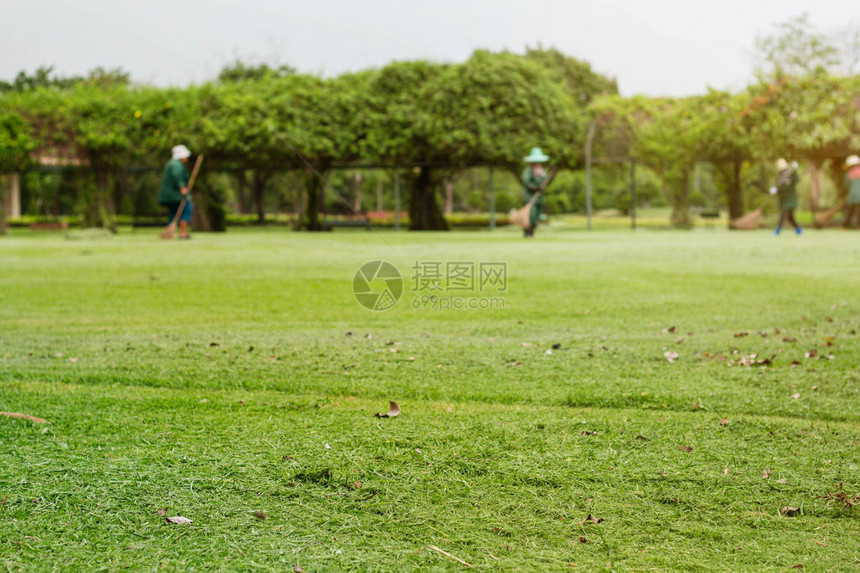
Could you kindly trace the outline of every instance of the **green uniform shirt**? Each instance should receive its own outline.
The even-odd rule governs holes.
[[[541,187],[547,176],[546,172],[543,176],[536,175],[530,165],[524,169],[521,177],[524,189],[523,200],[527,204]],[[542,192],[535,200],[529,213],[530,225],[532,229],[537,226],[540,212],[545,199]]]
[[[798,200],[796,186],[799,180],[799,176],[796,170],[792,169],[785,169],[778,174],[777,186],[780,203],[780,209],[784,211],[796,209],[798,205]]]
[[[845,174],[845,185],[848,190],[848,201],[849,205],[856,205],[860,204],[860,171],[855,168]],[[856,176],[852,179],[852,173]]]
[[[182,199],[181,188],[188,186],[188,174],[183,163],[179,160],[172,159],[166,163],[161,184],[159,189],[157,201],[160,205],[179,204]]]

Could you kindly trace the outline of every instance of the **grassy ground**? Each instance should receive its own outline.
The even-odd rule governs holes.
[[[766,232],[580,231],[556,224],[526,243],[512,229],[442,234],[337,231],[324,236],[252,229],[164,244],[153,233],[41,235],[21,230],[0,240],[0,410],[44,417],[48,425],[0,416],[0,570],[290,570],[299,564],[305,571],[463,569],[452,555],[482,570],[663,570],[786,571],[798,564],[815,571],[856,571],[860,566],[860,509],[843,511],[823,497],[842,488],[850,495],[860,493],[860,307],[855,270],[860,256],[860,234],[821,231],[775,238]],[[506,291],[442,292],[446,296],[502,298],[504,309],[436,310],[410,284],[415,262],[507,262]],[[366,311],[352,298],[352,276],[361,264],[378,258],[393,262],[407,279],[403,299],[388,311]],[[404,413],[393,419],[375,418],[396,400]],[[164,513],[192,518],[191,526],[166,525]],[[798,508],[797,515],[780,515],[785,506]]]

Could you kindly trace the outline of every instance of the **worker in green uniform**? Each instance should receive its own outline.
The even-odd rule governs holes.
[[[172,222],[184,198],[186,198],[179,221],[179,239],[189,239],[188,228],[192,215],[192,205],[191,198],[188,194],[188,185],[189,177],[185,165],[191,155],[190,150],[184,145],[178,145],[172,148],[172,157],[165,166],[157,200],[159,204],[167,207],[169,212],[168,224]]]
[[[548,174],[544,168],[543,164],[549,161],[549,157],[544,154],[540,148],[535,147],[531,150],[530,154],[522,159],[528,164],[521,176],[524,191],[523,198],[525,205],[531,204],[529,215],[530,227],[524,230],[524,237],[533,237],[539,218],[541,209],[544,203],[543,191],[555,173],[554,167]]]
[[[848,204],[843,229],[851,228],[851,224],[855,214],[860,214],[860,156],[856,155],[848,156],[845,164],[847,171],[845,177],[845,183],[848,193]]]
[[[797,172],[797,163],[789,164],[785,159],[781,158],[777,160],[776,166],[778,173],[776,185],[769,190],[772,195],[778,195],[780,203],[780,217],[774,232],[775,237],[780,234],[782,227],[786,220],[792,224],[797,235],[802,234],[802,229],[797,223],[793,212],[797,208],[798,202],[796,186],[799,180],[799,176]]]

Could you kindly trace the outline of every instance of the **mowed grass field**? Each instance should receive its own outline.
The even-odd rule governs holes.
[[[555,225],[528,242],[510,228],[491,232],[411,233],[344,231],[316,235],[269,229],[196,236],[190,241],[160,242],[154,233],[52,235],[18,231],[0,239],[0,410],[46,418],[46,424],[0,416],[0,569],[12,571],[300,571],[461,570],[465,561],[475,570],[576,570],[857,571],[860,567],[860,511],[832,498],[860,494],[860,234],[827,231],[774,237],[768,232],[576,231]],[[506,263],[506,290],[439,291],[445,297],[502,299],[503,308],[434,310],[413,283],[416,261],[424,272],[428,263]],[[352,296],[353,275],[363,262],[389,260],[405,277],[404,297],[389,311],[366,311]],[[378,418],[391,399],[402,407],[400,417]],[[194,525],[168,525],[168,516],[186,516]]]

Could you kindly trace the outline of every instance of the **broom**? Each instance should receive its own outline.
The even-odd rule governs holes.
[[[178,221],[182,213],[187,200],[188,195],[191,191],[203,159],[203,154],[199,154],[197,158],[187,187],[187,192],[185,196],[183,196],[175,215],[172,220],[161,233],[160,236],[163,239],[173,239],[174,237]]]
[[[841,203],[836,206],[829,209],[823,211],[815,215],[814,220],[816,227],[825,227],[829,225],[832,219],[837,212],[842,209],[844,203]]]
[[[757,229],[760,215],[768,199],[764,199],[757,209],[745,215],[731,220],[730,227],[734,229],[743,230],[748,230]]]
[[[529,230],[531,227],[529,213],[534,203],[540,194],[548,185],[555,176],[556,170],[553,169],[538,190],[524,207],[520,209],[511,209],[509,212],[509,223],[518,225],[524,229]]]

